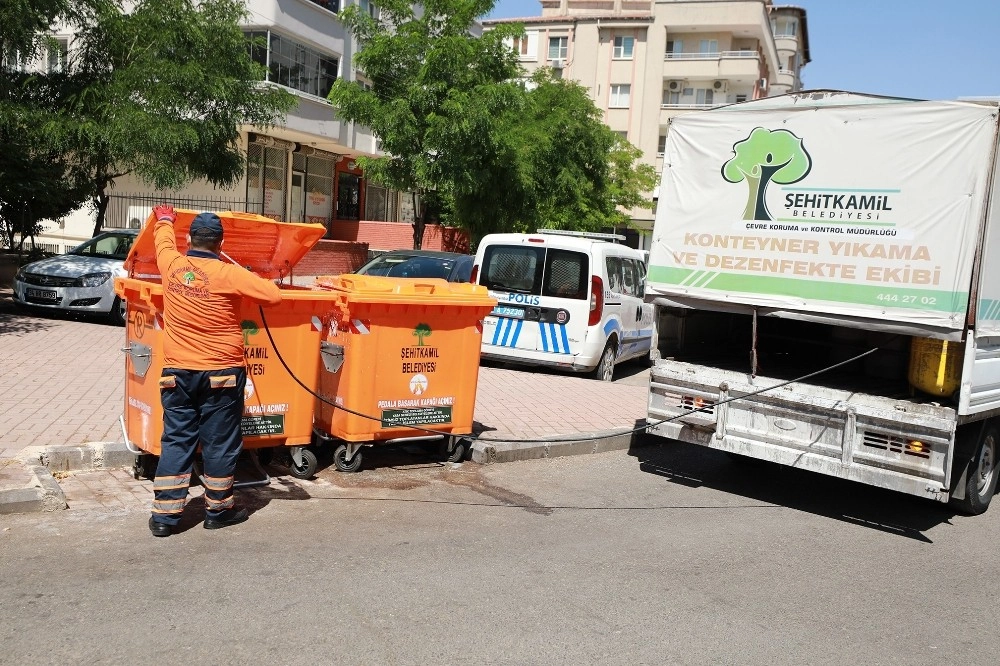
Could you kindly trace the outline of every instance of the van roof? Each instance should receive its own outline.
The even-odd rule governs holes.
[[[485,235],[480,242],[479,247],[481,248],[491,244],[512,244],[537,245],[561,248],[570,248],[589,251],[593,246],[612,247],[617,248],[629,253],[633,253],[637,256],[642,256],[642,251],[620,243],[613,243],[606,240],[584,237],[538,233],[529,234],[523,233],[499,233]]]

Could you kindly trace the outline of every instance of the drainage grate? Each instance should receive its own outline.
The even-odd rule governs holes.
[[[872,431],[864,431],[863,444],[868,447],[888,451],[902,455],[908,455],[926,459],[930,457],[930,448],[928,444],[916,438],[906,438],[895,435]]]

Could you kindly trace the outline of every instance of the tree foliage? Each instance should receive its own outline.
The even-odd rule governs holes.
[[[0,124],[15,126],[14,119],[28,117],[36,112],[32,105],[44,90],[48,112],[38,120],[44,145],[67,156],[76,179],[86,181],[97,215],[94,233],[99,232],[115,179],[130,174],[157,189],[176,189],[195,179],[204,179],[219,187],[231,186],[242,177],[246,162],[238,141],[242,125],[268,126],[280,120],[295,100],[284,90],[262,84],[264,69],[252,61],[241,25],[246,12],[243,0],[139,0],[126,6],[119,0],[85,0],[56,17],[77,28],[68,71],[13,78],[4,91],[13,104],[0,114]]]
[[[652,205],[641,196],[656,184],[653,166],[635,164],[641,153],[608,129],[584,88],[541,71],[529,86],[508,39],[523,35],[523,26],[503,24],[477,38],[470,33],[474,20],[492,10],[493,0],[432,0],[416,11],[406,2],[391,0],[380,4],[381,22],[351,7],[341,15],[361,45],[352,65],[371,83],[370,89],[346,80],[336,82],[329,96],[341,118],[371,127],[387,156],[359,160],[369,179],[397,190],[419,192],[424,200],[441,202],[441,219],[466,228],[476,241],[486,233],[540,228],[593,229],[627,224],[631,217],[623,209]],[[424,216],[421,212],[415,225],[414,248],[420,245]]]
[[[335,82],[329,96],[341,118],[368,126],[379,137],[385,157],[359,159],[368,179],[401,191],[413,191],[425,199],[430,191],[446,196],[458,182],[476,177],[468,162],[478,153],[486,161],[492,157],[497,119],[507,107],[521,103],[521,89],[515,81],[520,72],[514,52],[503,44],[503,38],[515,32],[508,28],[490,32],[479,38],[469,35],[475,19],[492,9],[493,0],[429,0],[417,8],[404,0],[388,0],[379,3],[381,14],[379,22],[352,5],[340,15],[360,44],[352,65],[373,85],[368,90],[347,79]],[[421,205],[414,227],[414,248],[420,248],[427,207]]]
[[[493,166],[497,169],[485,186],[454,190],[456,215],[476,238],[495,231],[528,232],[543,228],[595,231],[606,227],[629,226],[633,207],[649,208],[651,202],[643,197],[656,183],[655,169],[650,165],[638,163],[641,152],[603,124],[601,111],[594,105],[585,88],[574,82],[552,77],[550,70],[539,70],[532,79],[533,86],[526,90],[524,105],[503,114],[500,133],[505,148]]]

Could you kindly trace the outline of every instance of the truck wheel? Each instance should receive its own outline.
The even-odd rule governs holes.
[[[302,466],[297,465],[294,458],[291,459],[289,470],[292,476],[299,479],[308,479],[313,476],[318,466],[318,460],[316,454],[312,451],[308,449],[301,450]]]
[[[594,379],[610,382],[613,378],[616,356],[614,340],[609,340],[592,375]]]
[[[968,469],[966,483],[966,497],[961,500],[953,500],[952,504],[955,508],[972,515],[979,515],[986,511],[996,491],[998,478],[997,471],[997,456],[1000,451],[1000,434],[995,424],[990,424],[983,428]]]

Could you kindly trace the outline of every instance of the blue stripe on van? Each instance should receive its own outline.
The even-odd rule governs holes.
[[[507,346],[507,342],[513,327],[513,320],[509,319],[504,319],[504,331],[503,336],[500,342],[501,346]]]
[[[569,350],[569,345],[568,336],[565,325],[560,325],[559,327],[561,331],[562,340],[565,353],[569,353],[570,349]]]
[[[539,331],[542,345],[544,353],[549,351],[548,340],[545,329],[545,323],[539,323]]]
[[[497,345],[498,343],[504,319],[498,319],[497,323],[494,330],[494,334],[491,343],[493,345]]]
[[[516,321],[514,333],[513,338],[511,344],[512,347],[516,347],[521,330],[523,321],[519,319]]]

